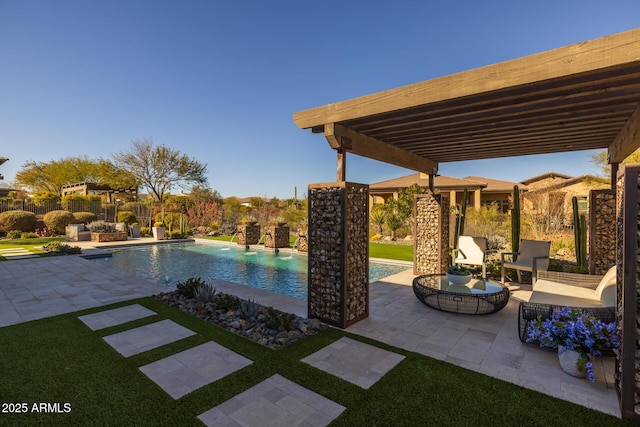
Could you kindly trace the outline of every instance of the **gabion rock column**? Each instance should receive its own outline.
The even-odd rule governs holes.
[[[414,274],[418,275],[425,274],[445,274],[449,261],[449,199],[429,192],[425,194],[414,195],[414,216],[415,220],[414,241]]]
[[[303,252],[307,253],[308,251],[308,227],[306,226],[298,229],[298,234],[297,249],[299,252]]]
[[[324,322],[341,328],[345,328],[368,316],[369,306],[368,253],[368,203],[369,189],[368,185],[342,182],[309,185],[309,223],[308,228],[309,258],[308,312],[310,318],[318,318]]]
[[[248,224],[241,224],[237,226],[237,244],[246,246],[251,245],[255,245],[259,243],[260,237],[260,226],[256,224],[246,223]]]
[[[283,225],[268,225],[265,229],[265,238],[264,242],[265,248],[285,248],[289,246],[290,227]]]
[[[619,341],[619,347],[616,353],[616,371],[614,376],[619,399],[622,418],[640,421],[640,353],[640,265],[639,261],[640,251],[640,165],[626,165],[617,175],[616,186],[617,247],[616,251],[617,281],[617,302],[616,313]]]
[[[599,275],[605,274],[616,261],[616,196],[614,190],[591,190],[589,197],[589,270],[590,274]]]

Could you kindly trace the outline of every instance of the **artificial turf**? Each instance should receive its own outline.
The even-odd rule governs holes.
[[[176,426],[201,425],[196,416],[277,373],[346,407],[346,411],[331,424],[336,426],[511,425],[566,425],[597,426],[631,425],[614,417],[441,361],[332,328],[299,341],[281,350],[271,350],[165,304],[151,297],[0,328],[0,393],[2,403],[27,403],[28,413],[0,413],[0,425],[165,425]],[[214,341],[252,360],[253,364],[178,399],[174,400],[141,372],[138,367],[210,340]],[[369,389],[364,389],[307,365],[299,360],[344,336],[405,355],[405,359]],[[163,319],[170,319],[196,332],[194,336],[127,358],[123,357],[102,340],[104,336]],[[158,315],[93,332],[79,320],[78,316],[138,302]],[[33,403],[58,403],[62,413],[41,413],[32,411]],[[66,402],[70,411],[64,412]]]

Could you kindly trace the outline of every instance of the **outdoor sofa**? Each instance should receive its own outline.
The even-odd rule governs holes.
[[[538,279],[533,286],[533,291],[529,302],[520,302],[518,320],[519,337],[522,342],[526,342],[530,321],[541,315],[543,319],[550,317],[552,313],[566,306],[586,312],[607,323],[615,321],[616,289],[616,267],[612,266],[604,276],[538,270]]]

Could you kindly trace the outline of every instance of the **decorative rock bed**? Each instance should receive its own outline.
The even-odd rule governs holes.
[[[318,319],[307,319],[290,314],[281,312],[272,308],[260,305],[256,315],[245,319],[240,308],[236,309],[217,308],[215,303],[211,302],[204,303],[194,298],[188,298],[176,291],[157,294],[155,298],[183,311],[219,326],[233,333],[273,349],[280,349],[307,336],[314,335],[328,327]],[[217,293],[228,298],[237,298],[233,296]]]

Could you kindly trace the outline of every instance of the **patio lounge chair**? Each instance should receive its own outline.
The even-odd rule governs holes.
[[[518,325],[520,341],[525,342],[529,332],[528,330],[529,322],[540,315],[544,319],[550,317],[552,313],[564,307],[570,307],[593,315],[604,322],[609,323],[615,321],[616,291],[616,266],[609,269],[604,276],[558,272],[538,271],[538,279],[533,287],[533,292],[528,302],[521,302],[519,306]]]
[[[547,270],[549,265],[550,241],[544,241],[521,239],[519,243],[519,252],[505,252],[501,253],[501,283],[505,283],[505,269],[510,268],[516,270],[519,283],[522,283],[521,270],[532,272],[532,284],[535,284],[538,270]],[[505,262],[505,255],[517,255],[517,261]]]
[[[486,259],[487,239],[483,237],[463,236],[459,236],[458,247],[457,249],[453,249],[452,255],[453,259],[453,264],[467,265],[482,266],[482,278],[486,279]]]

